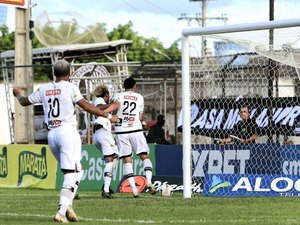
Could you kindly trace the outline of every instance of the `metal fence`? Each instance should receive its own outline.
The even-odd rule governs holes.
[[[94,63],[72,64],[72,74],[70,81],[79,87],[80,91],[88,101],[94,100],[91,94],[96,85],[103,83],[107,85],[112,95],[115,93],[122,91],[122,85],[125,78],[132,75],[137,81],[137,92],[143,95],[145,100],[144,117],[149,125],[153,124],[159,114],[165,115],[166,121],[165,126],[166,138],[172,143],[180,143],[180,138],[176,128],[178,117],[181,107],[181,83],[178,77],[180,73],[180,68],[178,64],[174,62],[151,62],[147,63]],[[12,89],[15,85],[16,68],[13,66],[3,66],[2,69],[6,93],[7,115],[9,122],[9,130],[11,137],[11,143],[47,143],[47,131],[44,126],[43,119],[43,110],[41,105],[30,106],[25,108],[16,103],[15,99],[12,95]],[[19,71],[18,76],[23,76],[24,84],[20,86],[24,91],[25,96],[29,94],[43,84],[52,80],[53,78],[51,65],[31,65],[26,67],[18,66]],[[78,108],[76,111],[78,120],[78,127],[84,144],[92,144],[92,117]],[[30,84],[32,81],[31,77],[26,73],[33,73],[33,79],[40,79]],[[120,69],[127,70],[120,75]],[[147,129],[144,133],[147,134]]]

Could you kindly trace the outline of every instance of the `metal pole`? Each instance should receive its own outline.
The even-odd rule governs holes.
[[[190,103],[191,105],[190,96],[190,83],[189,52],[189,38],[182,35],[182,100],[183,122],[183,126],[182,124],[183,129],[182,134],[183,132],[183,161],[182,165],[183,169],[183,198],[191,198],[191,185],[192,181],[191,176],[192,178],[191,167],[191,120]]]
[[[268,97],[270,101],[272,101],[273,95],[273,88],[274,70],[275,64],[273,60],[271,59],[269,59],[268,66],[269,71],[268,82]],[[273,143],[273,139],[272,132],[273,134],[272,121],[272,107],[270,103],[270,106],[268,110],[269,126],[268,143]],[[269,3],[269,20],[272,21],[274,20],[274,0],[270,0]],[[274,38],[274,31],[273,29],[269,29],[269,50],[272,51],[273,51]]]

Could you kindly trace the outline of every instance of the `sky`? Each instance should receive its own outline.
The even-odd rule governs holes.
[[[47,12],[51,18],[59,19],[61,14],[75,15],[80,24],[93,24],[97,22],[106,24],[105,28],[108,32],[120,24],[124,25],[131,21],[133,24],[133,31],[139,35],[148,38],[156,38],[160,40],[166,48],[180,38],[182,29],[190,27],[199,27],[198,21],[192,19],[189,24],[187,20],[179,19],[183,17],[182,14],[186,14],[187,17],[196,17],[196,15],[201,15],[202,9],[201,2],[197,1],[183,0],[53,0],[49,1],[43,0],[31,0],[34,7],[32,9],[32,19],[36,20],[43,12]],[[226,22],[221,19],[208,19],[205,26],[217,26],[229,24],[251,23],[269,20],[269,0],[207,0],[207,17],[216,17],[221,18],[222,16],[228,19]],[[275,8],[274,15],[276,20],[299,18],[300,14],[300,0],[274,0],[275,4]],[[9,6],[8,15],[8,25],[10,30],[14,29],[14,9]]]

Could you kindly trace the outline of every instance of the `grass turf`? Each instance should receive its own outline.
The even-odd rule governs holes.
[[[169,197],[163,197],[159,194],[152,196],[147,193],[142,193],[140,198],[132,198],[130,194],[120,193],[116,193],[114,199],[104,199],[100,196],[100,192],[90,191],[79,191],[80,200],[74,200],[74,208],[80,221],[75,224],[106,224],[110,225],[119,224],[201,224],[223,224],[221,225],[232,224],[242,225],[246,224],[265,225],[287,224],[300,224],[300,197],[245,197],[223,198],[205,197],[196,195],[189,199],[184,199],[181,193],[176,193]],[[16,189],[0,188],[0,224],[7,225],[21,225],[54,224],[53,218],[58,209],[59,191],[55,190],[27,189]]]

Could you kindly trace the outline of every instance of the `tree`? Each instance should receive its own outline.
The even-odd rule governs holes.
[[[87,27],[90,32],[83,32],[77,24],[77,22],[74,18],[73,27],[65,21],[61,21],[60,26],[57,28],[46,26],[39,30],[34,30],[37,32],[42,32],[42,40],[38,40],[36,36],[32,41],[33,48],[40,48],[45,46],[41,43],[64,44],[68,43],[60,43],[63,41],[70,41],[72,43],[86,43],[103,42],[123,39],[132,40],[133,42],[128,51],[127,57],[128,61],[139,61],[143,62],[150,61],[164,61],[170,58],[175,61],[180,60],[181,54],[177,42],[174,42],[167,50],[159,39],[155,38],[146,38],[133,31],[133,24],[130,20],[126,25],[119,25],[110,32],[106,34],[105,24],[99,23]],[[0,30],[1,34],[0,39],[0,50],[1,52],[14,49],[15,45],[14,40],[15,32],[9,32],[7,25],[1,25]],[[41,65],[41,67],[34,67],[34,80],[45,80],[49,79],[48,75],[51,74],[46,68]],[[39,64],[47,64],[47,62],[40,61],[38,62],[33,62],[36,66]],[[81,38],[74,38],[77,36],[81,36]],[[1,74],[2,70],[0,73],[0,78],[2,78]]]
[[[9,33],[9,28],[5,25],[1,25],[0,28],[1,35],[0,40],[0,50],[1,52],[9,50],[14,49],[15,44],[14,43],[14,32]]]
[[[165,49],[161,41],[156,38],[146,38],[139,36],[137,32],[134,32],[132,28],[133,24],[130,20],[127,24],[123,25],[118,25],[117,27],[107,34],[108,38],[110,41],[122,39],[132,40],[133,42],[132,46],[129,49],[127,57],[129,61],[157,61],[168,60],[164,55],[165,54],[173,60],[179,60],[181,56],[180,57],[180,52],[178,48],[178,44],[174,43],[169,49]],[[162,54],[158,54],[154,49],[158,49]]]

